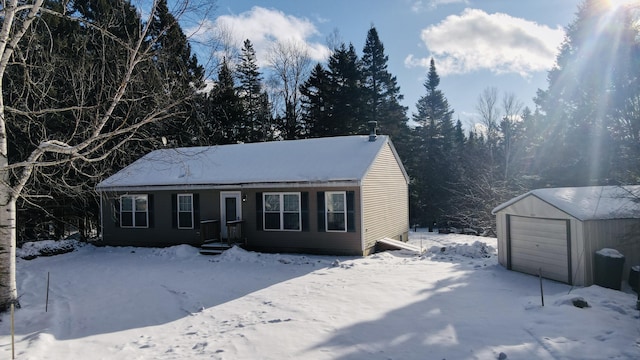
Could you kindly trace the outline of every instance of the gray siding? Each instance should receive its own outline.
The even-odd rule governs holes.
[[[135,191],[130,194],[145,194],[153,196],[153,202],[150,214],[153,218],[149,228],[119,228],[117,214],[119,210],[114,208],[115,204],[114,200],[124,193],[116,193],[110,192],[102,193],[102,230],[103,242],[108,245],[121,246],[169,246],[181,244],[201,245],[200,232],[198,223],[194,229],[180,229],[174,228],[174,224],[172,208],[172,194],[199,194],[199,214],[200,220],[213,219],[219,218],[219,192],[214,190],[198,191]]]
[[[640,219],[615,219],[611,220],[607,220],[585,221],[583,224],[584,228],[585,254],[585,266],[588,270],[586,276],[586,285],[593,285],[593,276],[594,272],[593,262],[595,251],[605,248],[612,248],[617,250],[625,256],[625,260],[623,274],[623,279],[627,280],[631,266],[640,265]]]
[[[363,255],[361,236],[360,191],[356,185],[351,187],[317,187],[246,189],[236,189],[241,192],[242,202],[242,239],[249,248],[265,251],[294,252],[345,255]],[[220,220],[220,190],[203,190],[195,192],[183,191],[138,191],[130,193],[153,195],[153,226],[146,228],[121,228],[117,226],[116,213],[113,208],[113,200],[118,198],[122,193],[103,193],[103,239],[105,244],[117,246],[169,246],[179,244],[201,245],[200,229],[178,229],[173,227],[171,195],[179,193],[199,193],[200,220]],[[307,216],[308,223],[305,231],[265,231],[258,228],[256,194],[264,192],[306,192],[308,196]],[[319,231],[317,193],[325,191],[352,191],[354,195],[354,230],[347,232],[327,232]]]
[[[306,188],[285,189],[277,188],[253,189],[243,190],[243,197],[246,193],[246,200],[243,204],[243,214],[245,221],[243,225],[243,232],[246,237],[246,243],[249,248],[264,251],[294,252],[324,254],[349,255],[363,255],[361,240],[360,192],[358,187],[342,187],[338,188],[318,187],[310,187]],[[265,231],[258,227],[256,194],[266,192],[287,192],[285,191],[304,192],[308,193],[308,231]],[[355,196],[355,232],[326,232],[317,230],[324,224],[319,224],[317,193],[327,191],[353,191]]]
[[[402,169],[389,144],[386,144],[380,152],[362,182],[362,205],[364,209],[363,219],[364,231],[364,251],[369,254],[373,249],[377,240],[387,237],[406,241],[409,229],[408,198],[408,185]]]

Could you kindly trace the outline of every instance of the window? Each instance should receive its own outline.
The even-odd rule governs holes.
[[[263,198],[264,230],[276,230],[301,231],[301,212],[300,193],[264,193]]]
[[[147,228],[149,223],[148,203],[148,199],[147,195],[123,195],[120,199],[120,227]]]
[[[194,220],[193,213],[194,215],[193,200],[193,194],[177,194],[177,203],[178,229],[192,229]]]
[[[346,192],[325,192],[326,216],[326,231],[347,232],[347,211]]]
[[[316,192],[317,200],[317,232],[356,232],[357,223],[356,218],[356,204],[355,191],[348,190],[346,191],[320,191]]]

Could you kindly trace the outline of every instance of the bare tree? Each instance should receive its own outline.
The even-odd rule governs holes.
[[[509,181],[512,158],[513,146],[515,139],[514,140],[517,124],[521,121],[520,117],[524,104],[512,93],[505,93],[502,99],[503,116],[501,124],[503,142],[504,158],[504,180]]]
[[[133,90],[137,84],[144,83],[154,70],[154,50],[167,31],[152,31],[151,27],[160,1],[154,0],[148,11],[148,19],[130,28],[116,27],[112,24],[92,22],[67,12],[65,6],[56,8],[42,0],[25,1],[7,0],[1,2],[0,15],[3,24],[0,33],[0,143],[0,311],[4,311],[12,304],[18,304],[16,280],[16,201],[24,196],[34,175],[46,169],[71,168],[88,176],[99,177],[94,171],[105,167],[92,166],[113,157],[129,142],[144,138],[143,127],[171,117],[187,99],[172,92],[173,83],[166,82],[154,93]],[[38,21],[43,22],[48,18],[82,24],[82,28],[93,28],[101,38],[110,40],[119,47],[122,60],[115,71],[104,72],[104,68],[93,68],[88,72],[69,72],[70,83],[74,84],[73,94],[63,107],[57,102],[55,107],[33,101],[14,104],[6,102],[5,81],[9,69],[27,69],[42,64],[31,64],[24,54],[43,49],[30,49],[29,35]],[[24,98],[38,99],[39,95],[50,96],[42,88],[54,88],[56,84],[47,84],[46,73],[67,70],[52,68],[60,64],[43,65],[42,78],[35,72],[24,71]],[[24,126],[39,130],[37,139],[31,139],[19,155],[8,153],[13,146],[8,129],[13,126]],[[105,84],[100,88],[102,101],[98,104],[91,104],[87,99],[94,95],[87,93],[87,78]],[[64,115],[65,120],[62,124],[65,135],[47,128],[48,119]],[[131,113],[131,107],[144,106],[144,113]],[[188,9],[186,1],[173,8],[183,12]],[[55,180],[62,186],[66,185],[63,178]],[[25,123],[13,124],[16,118]]]
[[[273,45],[268,54],[268,61],[273,74],[272,81],[268,84],[275,86],[278,96],[282,101],[284,114],[284,123],[281,129],[284,139],[293,139],[299,137],[301,131],[300,127],[301,105],[300,87],[308,77],[310,72],[312,63],[306,47],[301,43],[292,41],[290,42],[278,42]],[[274,105],[278,103],[277,101],[272,101]]]
[[[476,109],[479,112],[481,124],[485,127],[487,141],[492,148],[492,154],[497,141],[499,130],[499,124],[498,122],[499,118],[498,97],[498,90],[494,87],[484,88],[482,93],[478,98]]]

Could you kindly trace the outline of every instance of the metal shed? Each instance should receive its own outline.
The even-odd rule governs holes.
[[[621,252],[626,258],[623,273],[626,279],[630,266],[640,265],[640,185],[633,186],[602,186],[551,188],[533,190],[510,200],[496,207],[492,212],[496,217],[499,263],[511,270],[537,275],[541,271],[543,277],[570,284],[587,286],[593,284],[594,274],[593,261],[595,251],[605,248],[613,248]]]

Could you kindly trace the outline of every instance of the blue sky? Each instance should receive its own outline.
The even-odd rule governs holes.
[[[200,37],[215,28],[224,28],[230,41],[240,46],[244,39],[249,38],[256,49],[259,60],[264,63],[270,43],[275,40],[288,41],[292,39],[304,43],[315,60],[323,61],[328,54],[327,39],[336,29],[342,41],[353,44],[360,55],[370,26],[375,26],[389,58],[388,66],[391,73],[396,76],[411,117],[417,101],[425,92],[423,85],[430,57],[434,56],[441,79],[440,87],[455,112],[454,119],[461,119],[467,128],[477,121],[476,106],[479,95],[486,87],[496,87],[500,93],[513,93],[526,105],[533,106],[532,100],[538,88],[547,88],[546,73],[553,64],[558,47],[564,37],[564,27],[574,20],[577,9],[582,0],[540,0],[532,1],[510,0],[337,0],[311,1],[279,0],[266,1],[217,0],[216,7],[208,25],[200,28]]]

